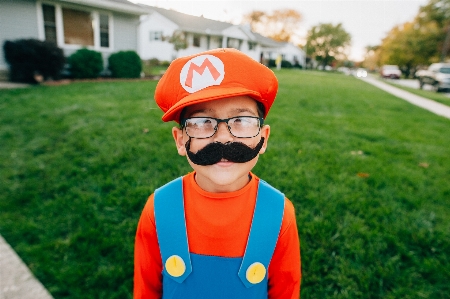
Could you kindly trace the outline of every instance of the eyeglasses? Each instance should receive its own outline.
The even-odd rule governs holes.
[[[181,120],[181,124],[182,128],[185,128],[187,135],[192,138],[203,139],[212,137],[217,131],[219,123],[224,122],[227,124],[228,131],[235,137],[240,138],[251,138],[258,135],[265,119],[251,116],[239,116],[226,119],[221,119],[209,117],[193,117]]]

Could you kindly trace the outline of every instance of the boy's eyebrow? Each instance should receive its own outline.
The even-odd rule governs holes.
[[[248,108],[236,108],[231,111],[234,113],[240,113],[247,112],[253,115],[257,115],[255,112]],[[198,109],[189,113],[189,117],[198,113],[213,113],[216,111],[213,109]]]
[[[211,113],[215,111],[212,109],[198,109],[196,110],[195,110],[189,113],[189,117],[195,114],[200,113],[209,113],[207,112]]]
[[[254,115],[256,115],[255,112],[250,109],[246,108],[237,108],[233,110],[237,112],[237,113],[248,112]]]

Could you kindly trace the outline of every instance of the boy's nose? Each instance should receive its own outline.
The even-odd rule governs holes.
[[[218,124],[218,127],[216,132],[214,136],[214,141],[225,143],[233,141],[233,137],[229,131],[226,123],[224,122],[222,122]]]

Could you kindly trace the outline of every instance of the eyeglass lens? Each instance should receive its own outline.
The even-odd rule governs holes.
[[[260,119],[256,117],[244,116],[242,117],[235,117],[227,119],[220,119],[205,117],[197,117],[189,118],[184,121],[184,126],[186,130],[187,135],[193,138],[208,138],[214,135],[217,130],[219,122],[226,122],[229,132],[234,136],[238,138],[249,138],[254,137],[258,135],[260,130]]]

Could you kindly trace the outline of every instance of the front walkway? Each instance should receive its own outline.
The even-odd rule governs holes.
[[[3,89],[7,89],[24,88],[29,87],[32,85],[26,84],[16,83],[0,81],[0,90]],[[0,297],[0,299],[4,299],[2,298]]]
[[[385,83],[378,80],[369,76],[365,78],[361,78],[362,80],[375,86],[398,97],[411,103],[417,106],[430,111],[436,114],[450,119],[450,107],[440,103],[434,101],[411,93]]]
[[[0,299],[53,299],[53,298],[40,282],[36,279],[28,268],[0,234]]]

